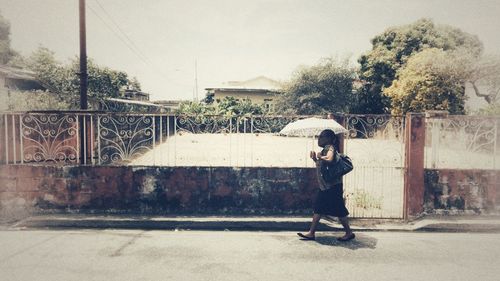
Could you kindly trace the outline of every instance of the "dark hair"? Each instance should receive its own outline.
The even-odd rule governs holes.
[[[324,137],[328,139],[328,144],[332,144],[337,152],[339,149],[339,139],[331,129],[325,129],[320,133],[319,137]]]

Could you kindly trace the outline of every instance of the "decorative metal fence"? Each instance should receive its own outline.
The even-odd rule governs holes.
[[[425,164],[426,168],[467,169],[500,169],[500,144],[499,140],[500,128],[500,117],[470,116],[447,116],[445,117],[432,117],[426,118],[426,137]]]
[[[345,176],[344,182],[347,206],[351,213],[355,217],[386,218],[403,218],[405,143],[405,118],[386,115],[346,115],[345,120],[345,126],[349,131],[346,136],[345,147],[345,153],[351,157],[355,168],[352,172]]]
[[[299,138],[279,136],[279,131],[290,122],[310,116],[181,116],[166,114],[143,114],[64,112],[32,112],[28,113],[11,113],[0,115],[0,163],[29,164],[67,164],[177,166],[258,166],[281,167],[302,167],[313,166],[308,156],[308,151],[316,148],[312,138]]]
[[[309,157],[309,150],[320,151],[314,138],[280,136],[279,131],[289,123],[309,116],[178,116],[165,113],[151,114],[135,114],[92,112],[29,112],[0,114],[0,163],[14,164],[89,165],[199,166],[266,167],[314,167]],[[405,118],[385,115],[345,115],[336,117],[348,130],[344,142],[344,152],[352,158],[355,168],[344,180],[347,205],[353,216],[360,217],[403,218],[405,160]],[[470,169],[500,169],[499,117],[447,116],[426,118],[425,168]]]

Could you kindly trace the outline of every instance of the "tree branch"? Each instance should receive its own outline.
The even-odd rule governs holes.
[[[470,82],[472,85],[474,90],[477,97],[481,97],[484,98],[487,103],[490,104],[492,103],[492,97],[490,95],[486,94],[481,94],[478,88],[475,83],[475,81],[470,81]]]

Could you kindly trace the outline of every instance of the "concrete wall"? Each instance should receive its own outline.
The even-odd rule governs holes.
[[[500,214],[500,170],[454,170],[440,169],[438,170],[425,170],[425,185],[424,210],[426,213],[449,214]]]
[[[193,167],[160,167],[56,166],[0,165],[0,216],[15,216],[17,212],[33,213],[57,210],[64,211],[70,210],[108,212],[152,213],[159,214],[225,214],[230,215],[249,214],[253,215],[290,214],[310,215],[313,199],[317,189],[315,170],[311,168],[269,168]],[[422,204],[424,213],[451,214],[500,214],[500,171],[470,170],[425,170],[425,192]]]
[[[46,210],[87,210],[117,212],[195,214],[310,214],[314,195],[317,190],[315,170],[310,168],[239,168],[224,167],[220,168],[196,167],[136,167],[68,166],[62,167],[50,166],[0,165],[0,211],[27,210],[31,212],[40,212]]]

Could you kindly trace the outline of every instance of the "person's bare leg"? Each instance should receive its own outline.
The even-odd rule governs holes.
[[[342,225],[344,228],[345,232],[346,232],[344,236],[339,239],[344,240],[349,240],[355,237],[352,236],[354,235],[351,229],[349,224],[348,219],[347,217],[339,217],[339,220]]]
[[[321,215],[319,214],[313,214],[313,216],[309,232],[303,235],[309,238],[313,238],[315,237],[315,233],[319,222],[321,218]]]

